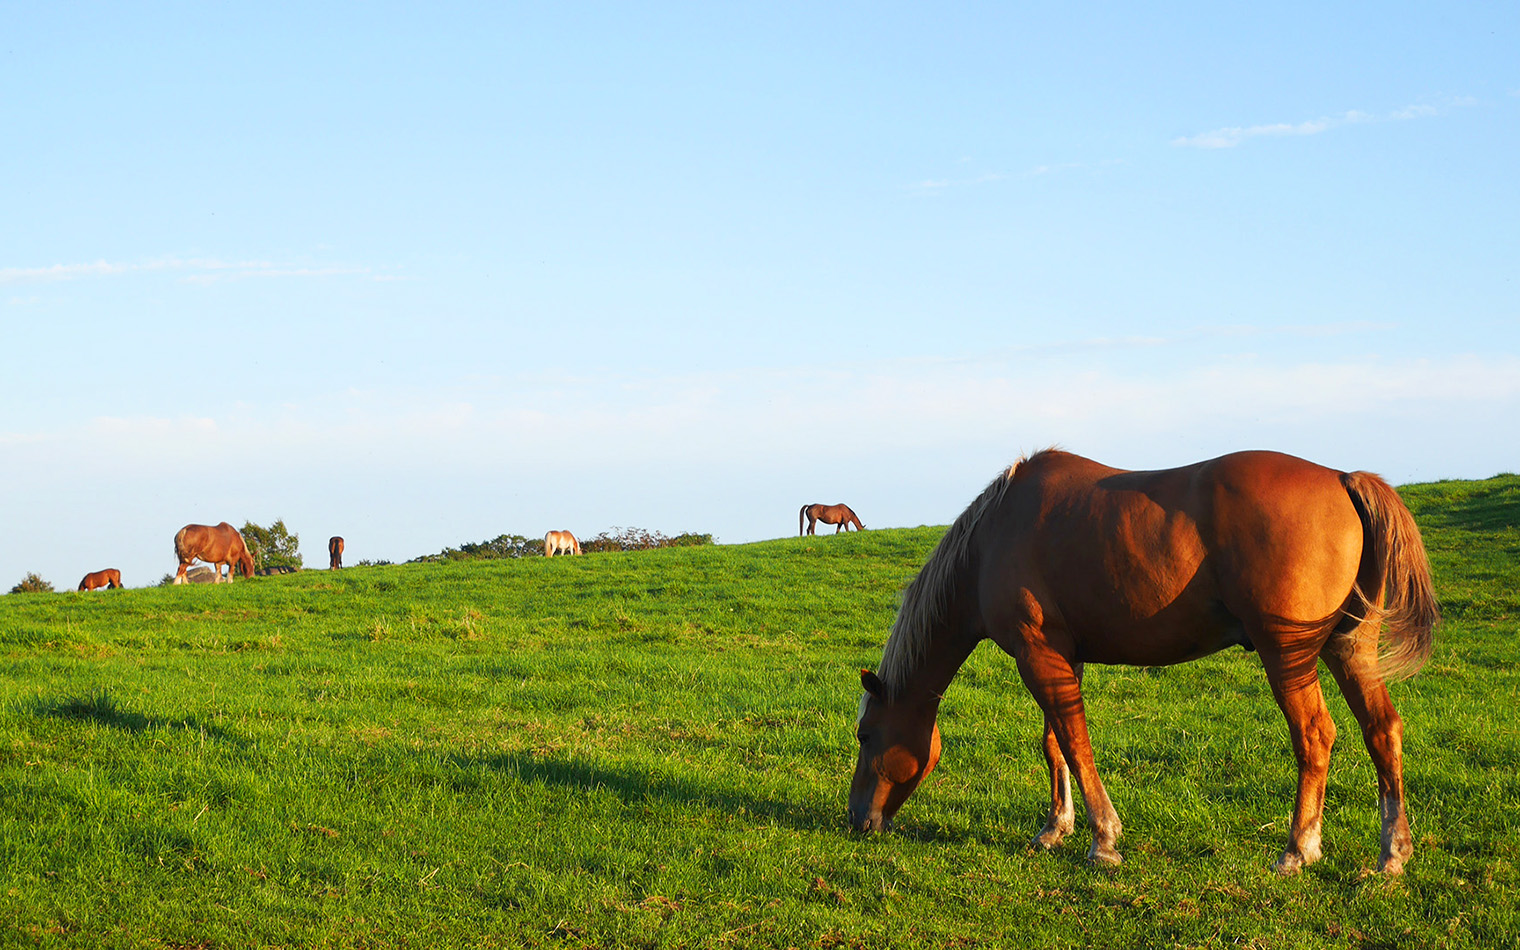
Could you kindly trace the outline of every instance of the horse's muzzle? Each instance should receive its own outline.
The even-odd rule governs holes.
[[[891,830],[891,819],[883,817],[880,812],[868,813],[861,813],[852,808],[849,813],[848,819],[851,830],[865,833]]]

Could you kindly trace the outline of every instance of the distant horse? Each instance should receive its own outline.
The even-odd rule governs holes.
[[[107,569],[86,574],[81,581],[78,587],[78,591],[91,591],[103,588],[117,589],[122,587],[120,572],[116,569]]]
[[[552,557],[557,553],[566,553],[579,556],[582,552],[579,543],[570,531],[561,531],[551,530],[545,535],[544,548],[546,557]]]
[[[330,558],[330,570],[337,570],[342,568],[342,556],[344,548],[344,539],[340,536],[334,536],[330,538],[328,546]]]
[[[1121,823],[1098,775],[1080,693],[1084,664],[1163,665],[1192,660],[1236,644],[1258,653],[1276,701],[1286,718],[1298,769],[1297,793],[1287,845],[1274,868],[1286,874],[1319,859],[1330,749],[1336,732],[1321,691],[1316,661],[1328,666],[1359,725],[1376,771],[1381,815],[1380,871],[1396,875],[1412,852],[1402,778],[1402,723],[1389,698],[1384,678],[1413,675],[1428,659],[1439,614],[1419,528],[1393,488],[1369,472],[1342,473],[1276,452],[1245,452],[1166,471],[1126,472],[1052,449],[1022,460],[999,477],[958,517],[905,593],[877,674],[865,670],[857,733],[860,751],[849,798],[849,823],[860,830],[881,830],[939,760],[940,740],[936,719],[942,695],[977,643],[990,638],[1009,654],[1044,714],[1044,751],[1050,774],[1050,811],[1033,844],[1051,849],[1075,826],[1070,780],[1074,772],[1093,834],[1089,861],[1117,863]]]
[[[824,523],[837,525],[836,533],[847,529],[852,523],[857,531],[863,530],[863,526],[857,516],[847,505],[841,504],[832,505],[813,504],[802,506],[799,515],[799,536],[803,535],[803,522],[806,518],[806,535],[815,535],[815,524],[820,521]]]
[[[185,573],[192,561],[200,560],[212,565],[216,573],[216,583],[223,581],[221,566],[227,565],[226,581],[231,583],[235,569],[240,568],[245,577],[254,577],[254,561],[238,531],[225,521],[213,527],[195,524],[186,525],[175,534],[174,545],[179,564],[174,583],[185,584]]]

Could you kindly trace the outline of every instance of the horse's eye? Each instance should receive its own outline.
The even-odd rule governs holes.
[[[863,731],[857,733],[857,741],[862,745],[866,744],[869,738],[868,733]]]

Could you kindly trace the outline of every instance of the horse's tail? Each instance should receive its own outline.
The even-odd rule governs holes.
[[[1357,589],[1365,609],[1365,622],[1383,625],[1384,648],[1380,654],[1381,671],[1385,679],[1404,679],[1417,673],[1429,659],[1433,646],[1433,634],[1440,617],[1425,549],[1416,520],[1391,485],[1378,476],[1364,471],[1342,474],[1342,482],[1357,507],[1363,526],[1365,539]]]
[[[799,511],[799,537],[803,536],[804,532],[804,522],[808,509],[812,506],[809,504],[804,504]]]
[[[189,525],[180,529],[174,536],[174,548],[176,556],[181,564],[188,562],[185,538]]]

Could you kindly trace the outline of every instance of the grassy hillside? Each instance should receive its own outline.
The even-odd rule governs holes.
[[[1375,781],[1355,725],[1326,676],[1341,737],[1331,768],[1324,861],[1292,879],[1267,871],[1283,844],[1295,777],[1285,729],[1254,656],[1235,651],[1168,669],[1092,669],[1086,687],[1099,762],[1125,825],[1125,864],[1111,872],[1085,866],[1085,831],[1050,855],[1026,847],[1044,815],[1038,715],[1007,657],[984,645],[953,685],[943,708],[944,763],[885,836],[855,837],[842,828],[860,666],[875,665],[900,590],[939,537],[933,528],[571,558],[353,568],[204,587],[0,596],[0,945],[162,947],[593,946],[1041,946],[1488,947],[1519,931],[1516,622],[1520,614],[1520,477],[1406,488],[1426,535],[1446,613],[1431,666],[1393,692],[1406,721],[1407,778],[1417,851],[1402,879],[1378,878]]]

